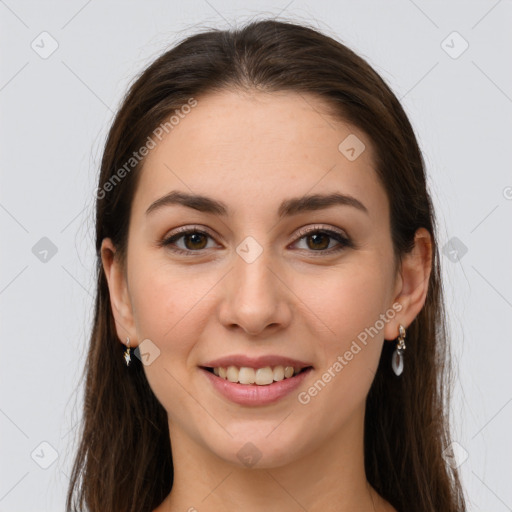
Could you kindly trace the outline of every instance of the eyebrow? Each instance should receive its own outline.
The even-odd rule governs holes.
[[[338,193],[333,193],[329,194],[317,194],[287,199],[282,202],[278,209],[278,218],[296,215],[306,211],[312,211],[324,209],[337,205],[353,207],[367,214],[369,213],[365,205],[352,196]],[[146,211],[147,215],[166,206],[180,205],[203,212],[224,216],[229,216],[229,209],[227,205],[221,201],[197,194],[192,194],[179,191],[173,191],[156,200],[150,205]]]

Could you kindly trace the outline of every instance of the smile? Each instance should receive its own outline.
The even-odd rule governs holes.
[[[278,365],[274,367],[268,366],[258,368],[232,366],[224,367],[204,368],[208,371],[221,378],[233,383],[239,383],[245,385],[256,385],[260,386],[269,385],[275,382],[279,382],[285,379],[289,379],[307,369],[298,367]]]
[[[199,367],[200,371],[205,377],[215,392],[223,398],[240,405],[249,406],[265,406],[276,402],[293,393],[304,381],[313,370],[311,366],[299,368],[297,374],[294,367],[279,365],[274,367],[265,367],[259,368],[230,366],[226,367]],[[246,382],[251,380],[255,382],[241,383],[240,381]]]

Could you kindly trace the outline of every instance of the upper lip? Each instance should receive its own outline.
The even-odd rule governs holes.
[[[204,367],[211,367],[209,368],[234,366],[238,367],[261,368],[269,366],[273,367],[281,365],[284,366],[292,366],[301,369],[312,366],[309,363],[285,356],[273,355],[264,355],[256,357],[251,357],[241,354],[234,354],[236,355],[227,356],[215,359],[207,362],[202,365]]]

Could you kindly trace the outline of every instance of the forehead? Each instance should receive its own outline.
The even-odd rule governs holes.
[[[315,96],[295,92],[249,93],[223,91],[197,98],[197,105],[184,115],[151,151],[145,160],[134,203],[142,208],[171,190],[178,190],[216,197],[233,206],[234,211],[241,209],[243,205],[265,207],[291,196],[335,191],[357,197],[371,210],[382,213],[387,201],[373,166],[373,148],[369,137],[356,127],[329,116],[328,106]]]

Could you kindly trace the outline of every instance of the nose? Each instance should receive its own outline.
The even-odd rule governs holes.
[[[226,278],[219,315],[221,323],[230,330],[241,329],[246,333],[252,336],[260,336],[273,333],[277,330],[286,328],[290,322],[292,314],[290,299],[293,295],[287,285],[285,276],[277,268],[273,269],[271,260],[268,255],[269,251],[263,251],[254,261],[249,262],[236,254],[233,268]]]

